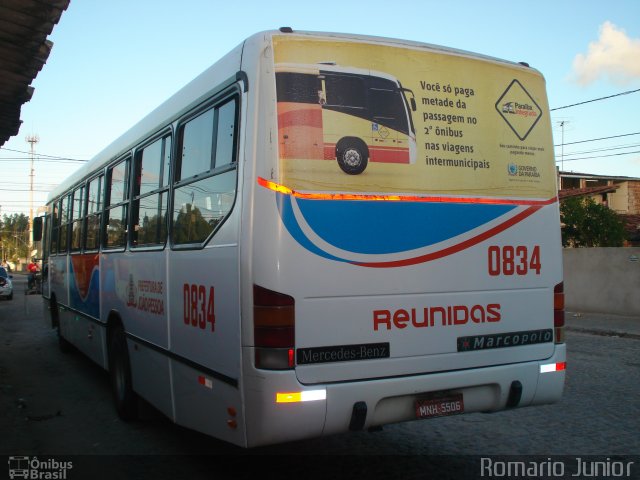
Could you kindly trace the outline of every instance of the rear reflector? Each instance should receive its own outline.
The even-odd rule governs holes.
[[[213,387],[212,380],[204,376],[198,376],[198,383],[201,385],[206,387],[210,389]]]
[[[564,333],[565,319],[564,302],[565,304],[564,288],[563,281],[554,287],[554,317],[555,343],[557,344],[564,343]]]
[[[554,287],[554,309],[557,310],[564,310],[565,306],[565,296],[563,290],[557,291],[557,285],[555,289]],[[561,289],[563,285],[563,283],[559,284]]]
[[[295,354],[294,348],[295,338],[295,301],[291,296],[266,289],[254,284],[254,330],[255,364],[257,368],[279,370],[290,369],[295,366],[294,362]]]
[[[566,370],[566,362],[558,362],[556,363],[540,365],[540,373],[545,373],[561,371]]]
[[[326,389],[319,390],[311,390],[298,392],[276,393],[276,403],[292,403],[312,401],[325,400],[326,398]]]
[[[565,318],[564,314],[565,314],[564,310],[554,310],[554,326],[557,327],[563,327],[565,323]]]

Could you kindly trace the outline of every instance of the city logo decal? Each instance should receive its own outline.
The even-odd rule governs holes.
[[[129,274],[129,280],[127,290],[127,301],[126,305],[130,307],[137,307],[137,289],[135,285],[134,279],[132,274]]]
[[[514,78],[495,105],[497,111],[521,141],[525,140],[542,116],[542,110],[520,82]]]

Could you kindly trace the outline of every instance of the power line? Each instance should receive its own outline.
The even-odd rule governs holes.
[[[612,95],[598,98],[577,103],[550,109],[550,111],[553,111],[568,108],[585,104],[594,102],[608,99],[620,96],[627,95],[638,92],[640,92],[640,88],[635,90],[632,90]]]
[[[40,158],[35,157],[34,161],[42,162],[55,163],[85,163],[89,160],[72,159],[68,159]],[[30,158],[26,157],[4,157],[0,159],[1,162],[9,161],[30,160]]]
[[[0,181],[0,188],[2,188],[2,186],[23,186],[28,185],[28,183],[20,182],[4,182]],[[44,188],[54,188],[59,184],[55,183],[43,183],[35,182],[34,185],[35,187]]]
[[[57,156],[45,154],[37,154],[37,156],[41,157],[45,157],[53,159],[64,160],[75,161],[86,162],[89,160],[83,159],[77,159],[66,157]],[[25,151],[0,147],[0,150],[3,150],[16,153],[30,154],[30,152],[29,151]]]
[[[32,190],[28,189],[14,189],[0,188],[0,191],[5,192],[28,192]],[[35,189],[32,191],[37,192],[42,192],[47,193],[51,190],[50,189],[40,190]]]
[[[618,138],[629,136],[638,135],[640,134],[640,132],[636,132],[632,133],[618,135],[591,139],[578,141],[561,144],[557,144],[553,146],[555,147],[559,147],[563,145],[570,145],[574,144],[591,142],[596,141],[609,139]]]
[[[640,147],[640,144],[628,144],[626,145],[617,145],[609,147],[603,148],[599,148],[588,150],[576,151],[563,154],[566,156],[573,156],[577,155],[594,153],[599,152],[607,152],[611,151],[624,149],[635,148]]]
[[[636,151],[629,152],[604,155],[588,157],[575,158],[571,159],[566,159],[564,160],[565,162],[591,159],[596,159],[601,158],[619,156],[640,153],[640,150]],[[560,162],[560,160],[556,160],[556,164]]]

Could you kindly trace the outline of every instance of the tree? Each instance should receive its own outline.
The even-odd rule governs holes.
[[[5,214],[0,222],[0,240],[2,247],[2,252],[7,259],[15,260],[19,257],[25,258],[29,255],[28,234],[29,219],[26,215],[22,214],[14,214],[9,216]]]
[[[560,207],[561,220],[563,224],[562,233],[562,244],[566,247],[619,247],[623,245],[625,234],[623,222],[617,214],[606,206],[597,203],[590,197],[571,197],[562,201]]]

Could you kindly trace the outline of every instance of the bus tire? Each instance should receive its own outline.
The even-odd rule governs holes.
[[[366,168],[368,164],[368,151],[365,144],[357,139],[354,138],[350,139],[344,139],[339,142],[336,150],[337,160],[342,171],[350,175],[356,175],[362,173]]]
[[[119,417],[125,421],[136,420],[138,411],[138,400],[137,396],[133,390],[130,363],[125,334],[122,326],[116,326],[110,337],[109,350],[109,373],[114,404]]]

